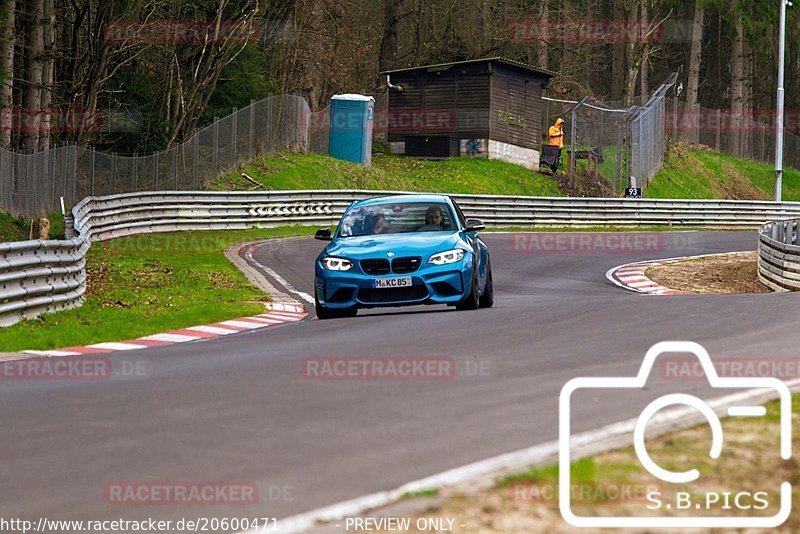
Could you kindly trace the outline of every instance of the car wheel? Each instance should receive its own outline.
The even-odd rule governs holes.
[[[477,275],[477,270],[473,268],[473,275],[470,292],[463,300],[456,304],[456,308],[459,310],[474,310],[479,308],[479,291]]]
[[[487,278],[484,291],[479,300],[479,306],[482,308],[492,308],[494,301],[494,297],[493,280],[491,266],[490,262],[487,267]]]
[[[315,296],[315,310],[317,318],[321,320],[348,317],[356,317],[358,309],[354,307],[350,308],[336,309],[327,308],[321,305],[317,298]]]

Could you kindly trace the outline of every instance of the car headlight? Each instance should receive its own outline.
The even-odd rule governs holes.
[[[337,271],[348,271],[353,267],[353,263],[349,260],[342,258],[330,257],[326,257],[321,260],[322,265],[326,270]]]
[[[442,265],[454,263],[460,261],[463,257],[466,252],[462,249],[454,249],[435,254],[428,259],[428,263],[436,265]]]

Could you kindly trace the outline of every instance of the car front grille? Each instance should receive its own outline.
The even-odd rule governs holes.
[[[365,260],[361,260],[360,264],[363,270],[366,274],[375,275],[389,274],[390,268],[389,260],[385,259],[369,259]]]
[[[421,262],[421,258],[417,257],[406,257],[402,258],[397,258],[392,261],[392,270],[394,273],[401,274],[410,273],[416,271],[420,266]]]
[[[359,290],[358,297],[362,302],[375,303],[414,301],[423,299],[428,296],[428,291],[424,285],[414,285],[416,286],[393,288],[362,288]]]

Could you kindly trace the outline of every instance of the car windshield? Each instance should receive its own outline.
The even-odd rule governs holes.
[[[349,210],[340,223],[339,237],[350,237],[372,235],[455,230],[449,206],[441,202],[414,202],[412,203],[402,203],[382,204],[359,207]]]

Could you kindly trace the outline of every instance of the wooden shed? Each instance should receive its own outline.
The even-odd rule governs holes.
[[[539,166],[539,153],[542,137],[542,96],[551,79],[556,73],[507,59],[497,57],[395,70],[384,72],[390,85],[388,119],[388,140],[393,152],[417,157],[438,158],[458,156],[501,159],[535,169]]]

